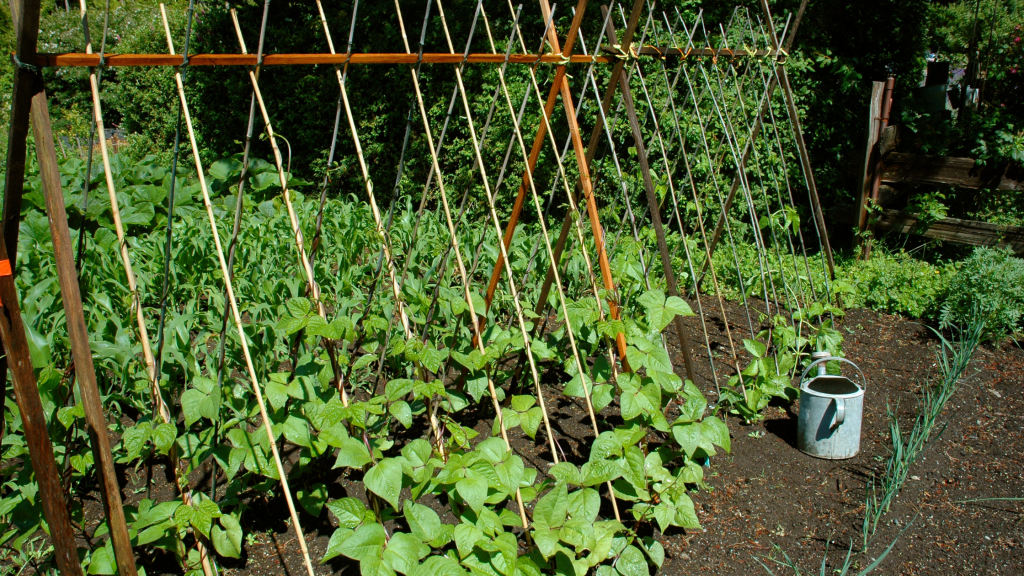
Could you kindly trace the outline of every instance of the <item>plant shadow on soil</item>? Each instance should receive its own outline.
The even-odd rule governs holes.
[[[726,419],[732,434],[732,453],[713,456],[704,476],[712,490],[691,494],[703,529],[661,533],[651,524],[640,524],[638,531],[662,541],[667,557],[660,574],[765,574],[761,561],[780,574],[787,573],[772,562],[786,552],[804,572],[817,571],[828,550],[830,568],[841,564],[851,543],[859,550],[865,487],[872,474],[880,472],[890,452],[886,406],[892,406],[904,431],[912,426],[922,386],[935,381],[938,371],[934,361],[939,342],[922,323],[857,308],[835,322],[844,335],[844,355],[859,365],[868,378],[860,454],[847,461],[818,460],[795,450],[798,405],[767,407],[763,422],[746,426],[734,417]],[[1011,343],[986,343],[978,352],[939,423],[949,421],[944,433],[928,447],[864,555],[856,558],[861,568],[875,558],[917,516],[916,523],[901,536],[879,570],[879,574],[1024,574],[1020,504],[1011,502],[962,503],[971,498],[1018,497],[1024,494],[1022,417],[1024,406],[1018,393],[1024,383],[1024,351]],[[220,560],[222,575],[306,574],[283,497],[244,495],[247,508],[242,525],[248,536],[240,560]],[[584,400],[560,395],[557,374],[547,373],[542,383],[559,449],[565,459],[578,465],[587,461],[594,436]],[[735,372],[717,300],[705,302],[708,342],[703,339],[699,318],[686,318],[698,384],[712,403],[717,399],[715,377],[709,367],[708,343],[721,385]],[[341,556],[319,566],[334,528],[334,519],[326,507],[316,519],[300,508],[299,514],[317,574],[359,574],[358,565]],[[153,461],[149,472],[120,470],[126,505],[136,505],[141,498],[170,499],[173,486],[159,461]],[[293,491],[320,481],[328,486],[329,499],[351,496],[366,501],[361,472],[329,469],[330,461],[293,482]],[[533,441],[518,430],[509,433],[514,452],[544,475],[552,458],[542,427]],[[487,399],[462,411],[459,419],[480,433],[474,443],[490,436],[493,410]],[[149,574],[172,574],[181,571],[171,554],[146,552],[139,561]],[[749,335],[750,327],[741,306],[727,302],[725,306],[734,340]],[[396,447],[429,434],[422,417],[409,429],[395,432]],[[445,523],[456,522],[447,500],[426,497],[419,500],[434,509]],[[601,430],[622,423],[615,401],[598,415]],[[208,493],[212,468],[206,463],[192,474],[191,485]],[[684,377],[682,355],[673,329],[666,331],[672,359],[680,376]],[[98,519],[102,512],[98,500],[85,503],[86,518]],[[298,451],[286,450],[287,468],[297,463]],[[614,517],[609,502],[603,498],[602,517]],[[405,529],[392,520],[386,529]],[[746,351],[737,350],[742,366]],[[764,304],[751,301],[753,312]]]

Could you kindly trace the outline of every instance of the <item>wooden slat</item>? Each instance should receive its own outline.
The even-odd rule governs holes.
[[[885,160],[882,176],[882,182],[892,184],[926,184],[975,189],[989,189],[1013,191],[1024,190],[1024,170],[1014,165],[979,166],[973,158],[931,156],[897,153],[891,153]]]
[[[264,56],[263,66],[287,65],[344,64],[393,65],[418,63],[418,54],[394,53],[355,53],[350,56],[346,54],[309,53],[305,54],[272,54]],[[685,51],[674,48],[659,48],[648,46],[639,50],[640,56],[682,56],[686,57],[715,56],[724,58],[773,56],[778,52],[763,50],[754,51],[705,48],[696,48]],[[110,67],[179,66],[183,63],[182,55],[154,54],[106,54],[104,63]],[[40,53],[24,60],[39,67],[83,67],[98,66],[100,62],[99,54],[73,53]],[[257,56],[253,54],[196,54],[189,57],[189,66],[256,66]],[[562,54],[511,54],[508,62],[512,64],[562,64]],[[421,61],[430,64],[462,64],[463,54],[441,53],[425,53]],[[580,54],[569,56],[568,64],[613,63],[619,59],[614,56],[592,56]],[[474,53],[465,58],[466,63],[501,64],[504,60],[504,54]],[[617,54],[617,49],[605,45],[601,50],[610,54]]]
[[[951,242],[976,246],[1001,247],[1009,247],[1017,254],[1024,254],[1024,227],[992,224],[984,222],[951,218],[939,220],[922,232],[917,231],[918,218],[895,210],[884,210],[876,224],[877,230],[890,230],[906,234],[919,234],[929,238],[933,238]]]
[[[331,65],[350,64],[390,65],[415,64],[419,61],[416,53],[355,53],[350,56],[345,54],[311,53],[307,54],[270,54],[264,56],[262,66],[327,64]],[[180,66],[183,62],[182,55],[154,54],[107,54],[105,58],[107,67]],[[99,54],[69,53],[41,53],[28,60],[39,67],[72,67],[99,66]],[[189,66],[256,66],[258,57],[254,54],[197,54],[189,57]],[[561,54],[511,54],[508,59],[511,64],[534,64],[538,62],[549,64],[557,64],[562,62]],[[423,62],[430,64],[459,64],[463,62],[463,54],[441,53],[423,54]],[[467,63],[481,63],[500,64],[504,62],[504,54],[477,53],[468,55],[465,59]],[[609,63],[616,61],[615,57],[603,56],[572,55],[569,60],[570,64]]]

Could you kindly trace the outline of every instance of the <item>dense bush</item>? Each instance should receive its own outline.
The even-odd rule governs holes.
[[[990,336],[1000,336],[1017,332],[1021,327],[1021,321],[1024,316],[1024,260],[1013,256],[1012,251],[988,248],[977,248],[971,256],[963,262],[957,274],[949,284],[947,296],[941,308],[940,321],[943,328],[964,324],[969,320],[975,308],[981,313],[986,323],[986,329]]]

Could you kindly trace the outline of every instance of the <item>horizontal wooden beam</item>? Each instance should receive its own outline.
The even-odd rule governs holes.
[[[930,238],[967,245],[993,247],[1009,247],[1017,254],[1024,254],[1024,227],[993,224],[984,222],[951,218],[939,220],[923,230],[918,230],[919,218],[894,210],[884,210],[876,222],[876,230],[890,230],[905,234],[918,234]]]
[[[721,49],[706,47],[684,50],[672,47],[658,47],[649,45],[634,49],[634,53],[640,56],[669,57],[683,57],[687,58],[698,57],[719,57],[726,58],[747,57],[786,56],[785,52],[770,50],[757,50],[752,52],[744,49]],[[601,52],[616,55],[620,53],[620,48],[608,45],[601,45]]]
[[[968,158],[918,155],[893,152],[885,158],[881,181],[890,184],[924,184],[975,189],[989,189],[1013,191],[1024,191],[1024,169],[1013,164],[987,165],[978,165],[974,159]]]
[[[312,53],[308,54],[265,54],[262,66],[327,64],[332,65],[352,64],[389,65],[416,64],[419,60],[418,54],[394,53],[369,53],[337,54]],[[508,61],[512,64],[569,64],[612,63],[617,60],[616,51],[610,47],[603,47],[611,56],[571,55],[565,63],[561,54],[511,54]],[[106,54],[105,66],[114,67],[177,66],[183,65],[182,55],[154,54]],[[96,54],[74,53],[40,53],[25,59],[27,63],[40,67],[91,67],[100,65],[100,56]],[[422,55],[422,62],[429,64],[450,64],[455,65],[463,63],[500,64],[506,60],[503,54],[475,53],[467,55],[447,53],[427,53]],[[189,66],[256,66],[258,57],[252,54],[197,54],[189,57]],[[686,50],[685,57],[708,56],[718,55],[726,58],[746,56],[768,56],[775,52],[760,50],[752,53],[745,50],[718,50],[711,48]],[[660,56],[666,54],[674,56],[683,56],[684,52],[674,48],[659,49],[652,47],[645,47],[640,50],[641,56]]]
[[[269,54],[264,56],[262,66],[291,65],[313,65],[318,64],[341,65],[347,62],[354,65],[361,64],[391,65],[414,64],[418,62],[418,54],[394,53],[355,53],[350,56],[344,54],[310,53],[306,54]],[[107,54],[105,65],[111,67],[178,66],[183,64],[182,55],[154,54]],[[41,67],[75,67],[98,66],[100,61],[98,54],[72,53],[39,53],[31,63]],[[189,66],[256,66],[258,57],[254,54],[196,54],[189,57]],[[509,62],[515,64],[533,64],[537,63],[556,64],[561,63],[561,54],[510,54]],[[464,54],[440,53],[428,53],[422,55],[422,62],[430,64],[462,64]],[[504,62],[504,54],[477,53],[468,55],[464,60],[468,63],[483,63],[500,64]],[[596,57],[576,55],[570,58],[570,63],[613,62],[614,57]]]

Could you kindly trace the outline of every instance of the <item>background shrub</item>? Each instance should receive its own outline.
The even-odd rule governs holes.
[[[855,307],[860,306],[918,318],[934,319],[937,315],[948,286],[957,269],[951,264],[935,264],[915,259],[906,251],[892,252],[876,250],[869,261],[850,261],[837,276],[843,276],[853,289],[847,305]]]
[[[989,336],[996,337],[1014,333],[1020,330],[1022,317],[1024,317],[1024,260],[1014,257],[1010,249],[976,248],[971,256],[962,263],[958,272],[949,283],[947,295],[941,309],[940,326],[944,328],[965,323],[970,317],[973,307],[977,306],[984,318]]]

